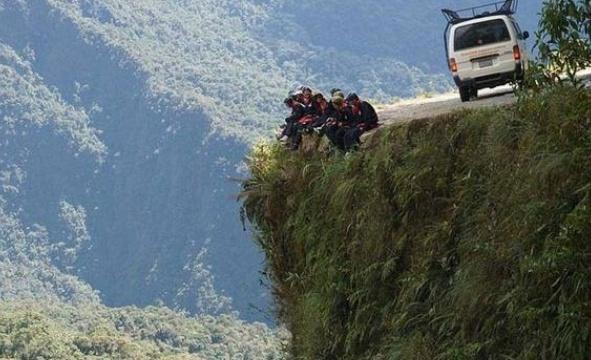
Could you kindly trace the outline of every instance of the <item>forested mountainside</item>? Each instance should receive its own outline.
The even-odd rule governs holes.
[[[439,10],[442,4],[399,1],[375,1],[360,6],[358,2],[295,3],[286,1],[131,0],[0,0],[0,167],[3,208],[28,229],[43,228],[47,241],[63,249],[46,256],[68,274],[78,275],[96,289],[107,305],[149,305],[160,299],[169,306],[196,312],[204,310],[198,301],[204,272],[216,275],[206,286],[222,292],[221,298],[248,319],[265,318],[256,308],[267,307],[266,290],[259,285],[260,257],[237,219],[238,205],[231,200],[239,186],[228,179],[244,176],[242,161],[248,143],[268,134],[282,119],[281,100],[294,85],[305,82],[325,90],[333,85],[356,90],[363,96],[383,100],[449,88],[451,82],[440,73],[444,63],[442,56],[423,55],[441,47],[440,33],[444,25]],[[426,33],[425,46],[419,46],[415,36]],[[407,56],[416,50],[419,61]],[[534,19],[534,12],[523,14]]]
[[[281,330],[273,331],[261,323],[247,324],[229,312],[219,316],[202,315],[195,317],[161,306],[154,306],[143,309],[132,307],[114,309],[106,307],[100,302],[99,297],[88,285],[75,276],[59,269],[56,263],[67,270],[84,238],[84,216],[69,205],[63,204],[62,214],[64,220],[70,227],[71,233],[60,241],[52,241],[44,227],[38,225],[32,228],[25,227],[14,214],[1,205],[0,217],[0,358],[9,359],[193,359],[284,359],[283,348],[288,336]],[[207,295],[201,298],[204,308],[218,306],[220,297],[206,288]],[[201,270],[202,276],[206,283],[211,281],[211,275]],[[3,183],[4,190],[12,185]]]
[[[151,60],[146,49],[160,50],[157,45],[148,43],[139,53],[127,53],[125,47],[110,43],[122,38],[115,30],[107,37],[83,28],[86,17],[75,17],[77,5],[38,1],[4,3],[0,12],[0,38],[3,43],[0,56],[0,112],[2,116],[3,170],[11,187],[7,187],[6,203],[27,226],[42,224],[57,242],[67,230],[60,216],[61,204],[65,202],[84,213],[88,239],[81,245],[75,262],[69,266],[92,285],[109,305],[148,305],[159,299],[172,306],[197,311],[197,295],[201,282],[199,274],[195,273],[197,258],[205,245],[209,250],[201,259],[217,274],[215,287],[236,300],[233,306],[247,318],[264,318],[261,314],[250,309],[250,304],[263,308],[265,290],[259,286],[258,272],[260,261],[236,217],[237,208],[231,197],[238,189],[228,178],[237,176],[236,168],[242,159],[245,146],[242,141],[212,134],[224,133],[206,113],[207,109],[190,108],[181,98],[151,89],[163,79],[174,82],[177,77],[169,72],[160,79],[151,77],[142,67],[140,54]]]
[[[0,303],[19,303],[25,301],[32,303],[47,304],[67,303],[73,306],[79,305],[94,306],[100,303],[98,296],[90,287],[75,276],[59,269],[55,264],[54,256],[62,258],[62,264],[68,264],[76,254],[77,239],[68,242],[69,239],[51,244],[46,229],[40,225],[30,228],[24,226],[15,214],[6,209],[4,201],[0,208]],[[4,181],[2,186],[4,190],[12,186]],[[4,179],[14,175],[2,173]],[[71,213],[66,216],[71,219],[77,217]],[[75,236],[73,228],[70,236]]]
[[[411,96],[424,91],[442,91],[447,85],[447,64],[443,51],[443,33],[445,22],[440,10],[444,8],[459,9],[494,2],[469,0],[444,1],[438,0],[404,1],[372,0],[362,2],[329,0],[321,2],[307,0],[295,1],[274,1],[271,13],[260,28],[259,35],[273,46],[278,57],[286,61],[296,61],[299,69],[305,69],[304,80],[328,88],[335,84],[344,89],[354,89],[365,96],[383,101],[394,96]],[[517,16],[522,28],[531,32],[537,28],[538,14],[541,8],[542,0],[527,0],[520,3]]]
[[[131,359],[135,360],[154,359],[180,360],[192,359],[199,360],[222,359],[256,359],[277,360],[284,359],[283,346],[288,337],[270,330],[263,324],[247,324],[230,315],[216,317],[206,316],[192,317],[159,307],[150,307],[141,310],[134,307],[114,309],[98,306],[73,306],[66,304],[41,304],[33,302],[18,303],[0,303],[0,356],[4,359],[53,359],[68,360],[91,359]]]
[[[249,164],[253,175],[244,184],[244,209],[257,230],[257,240],[267,256],[267,270],[280,311],[280,317],[294,337],[290,352],[295,359],[383,360],[532,359],[587,359],[591,352],[589,308],[591,296],[589,260],[591,256],[591,171],[587,165],[591,155],[591,95],[590,90],[563,85],[527,95],[523,92],[516,106],[461,111],[379,129],[360,151],[343,155],[332,155],[322,147],[303,146],[296,153],[275,145],[255,146]]]

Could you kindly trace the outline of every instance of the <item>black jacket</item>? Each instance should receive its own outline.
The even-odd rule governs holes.
[[[352,114],[353,120],[355,124],[368,129],[376,127],[378,124],[378,117],[376,112],[372,105],[367,102],[362,101],[360,105],[360,114]]]
[[[315,116],[317,111],[316,107],[313,101],[308,104],[301,104],[303,108],[304,114],[304,116],[306,116],[310,115]]]
[[[317,103],[314,103],[314,107],[315,111],[314,112],[315,120],[311,125],[311,127],[320,127],[324,125],[329,116],[331,108],[332,109],[334,109],[331,103],[328,103],[328,104],[327,108],[323,110],[321,106]]]
[[[330,101],[329,105],[325,115],[324,114],[325,122],[329,119],[334,119],[339,126],[344,126],[352,124],[353,119],[351,116],[351,112],[346,108],[341,109],[340,112]]]
[[[289,124],[294,123],[301,119],[302,117],[306,115],[305,111],[305,107],[301,104],[298,103],[293,105],[291,115],[287,118],[284,120]]]

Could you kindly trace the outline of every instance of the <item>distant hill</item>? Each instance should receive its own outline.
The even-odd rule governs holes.
[[[400,67],[409,66],[420,69],[430,75],[447,72],[443,43],[443,31],[446,23],[440,10],[444,8],[458,9],[490,3],[495,1],[461,0],[425,0],[419,1],[393,0],[370,0],[362,2],[329,0],[322,2],[304,0],[299,2],[287,1],[278,1],[269,24],[274,31],[268,31],[270,37],[277,37],[275,30],[280,30],[280,39],[291,39],[309,48],[332,49],[337,56],[323,60],[333,62],[339,62],[339,54],[347,54],[360,58],[397,60]],[[538,13],[541,8],[542,0],[529,0],[520,2],[517,16],[523,28],[532,32],[537,29]],[[357,69],[351,68],[352,74],[356,74]],[[382,71],[379,66],[374,71]]]
[[[326,90],[336,86],[385,103],[394,97],[411,97],[423,92],[440,92],[452,89],[443,47],[443,32],[446,23],[440,10],[444,8],[459,9],[484,3],[472,0],[452,1],[410,1],[372,0],[361,3],[352,1],[333,1],[317,2],[307,0],[298,2],[277,1],[263,24],[259,28],[259,35],[272,45],[275,53],[288,64],[295,60],[294,72],[300,71],[298,79],[302,82],[308,82]],[[517,16],[523,28],[532,31],[537,28],[537,20],[542,0],[522,2]]]

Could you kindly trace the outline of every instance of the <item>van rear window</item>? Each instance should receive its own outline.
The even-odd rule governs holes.
[[[510,41],[511,37],[505,21],[501,19],[497,19],[478,23],[461,26],[455,30],[454,44],[455,51],[459,51],[470,48],[502,42]]]

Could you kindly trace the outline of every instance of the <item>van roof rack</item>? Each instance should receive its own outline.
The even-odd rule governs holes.
[[[505,0],[459,10],[442,9],[442,12],[449,24],[456,24],[478,18],[499,15],[512,15],[516,12],[518,4],[518,0]]]
[[[447,25],[444,32],[444,40],[446,56],[447,60],[449,60],[448,38],[448,33],[451,26],[457,24],[479,18],[498,15],[512,15],[516,13],[519,0],[504,0],[469,8],[457,10],[442,9],[442,12],[446,18],[447,22]],[[472,15],[464,18],[462,15],[467,13]]]

